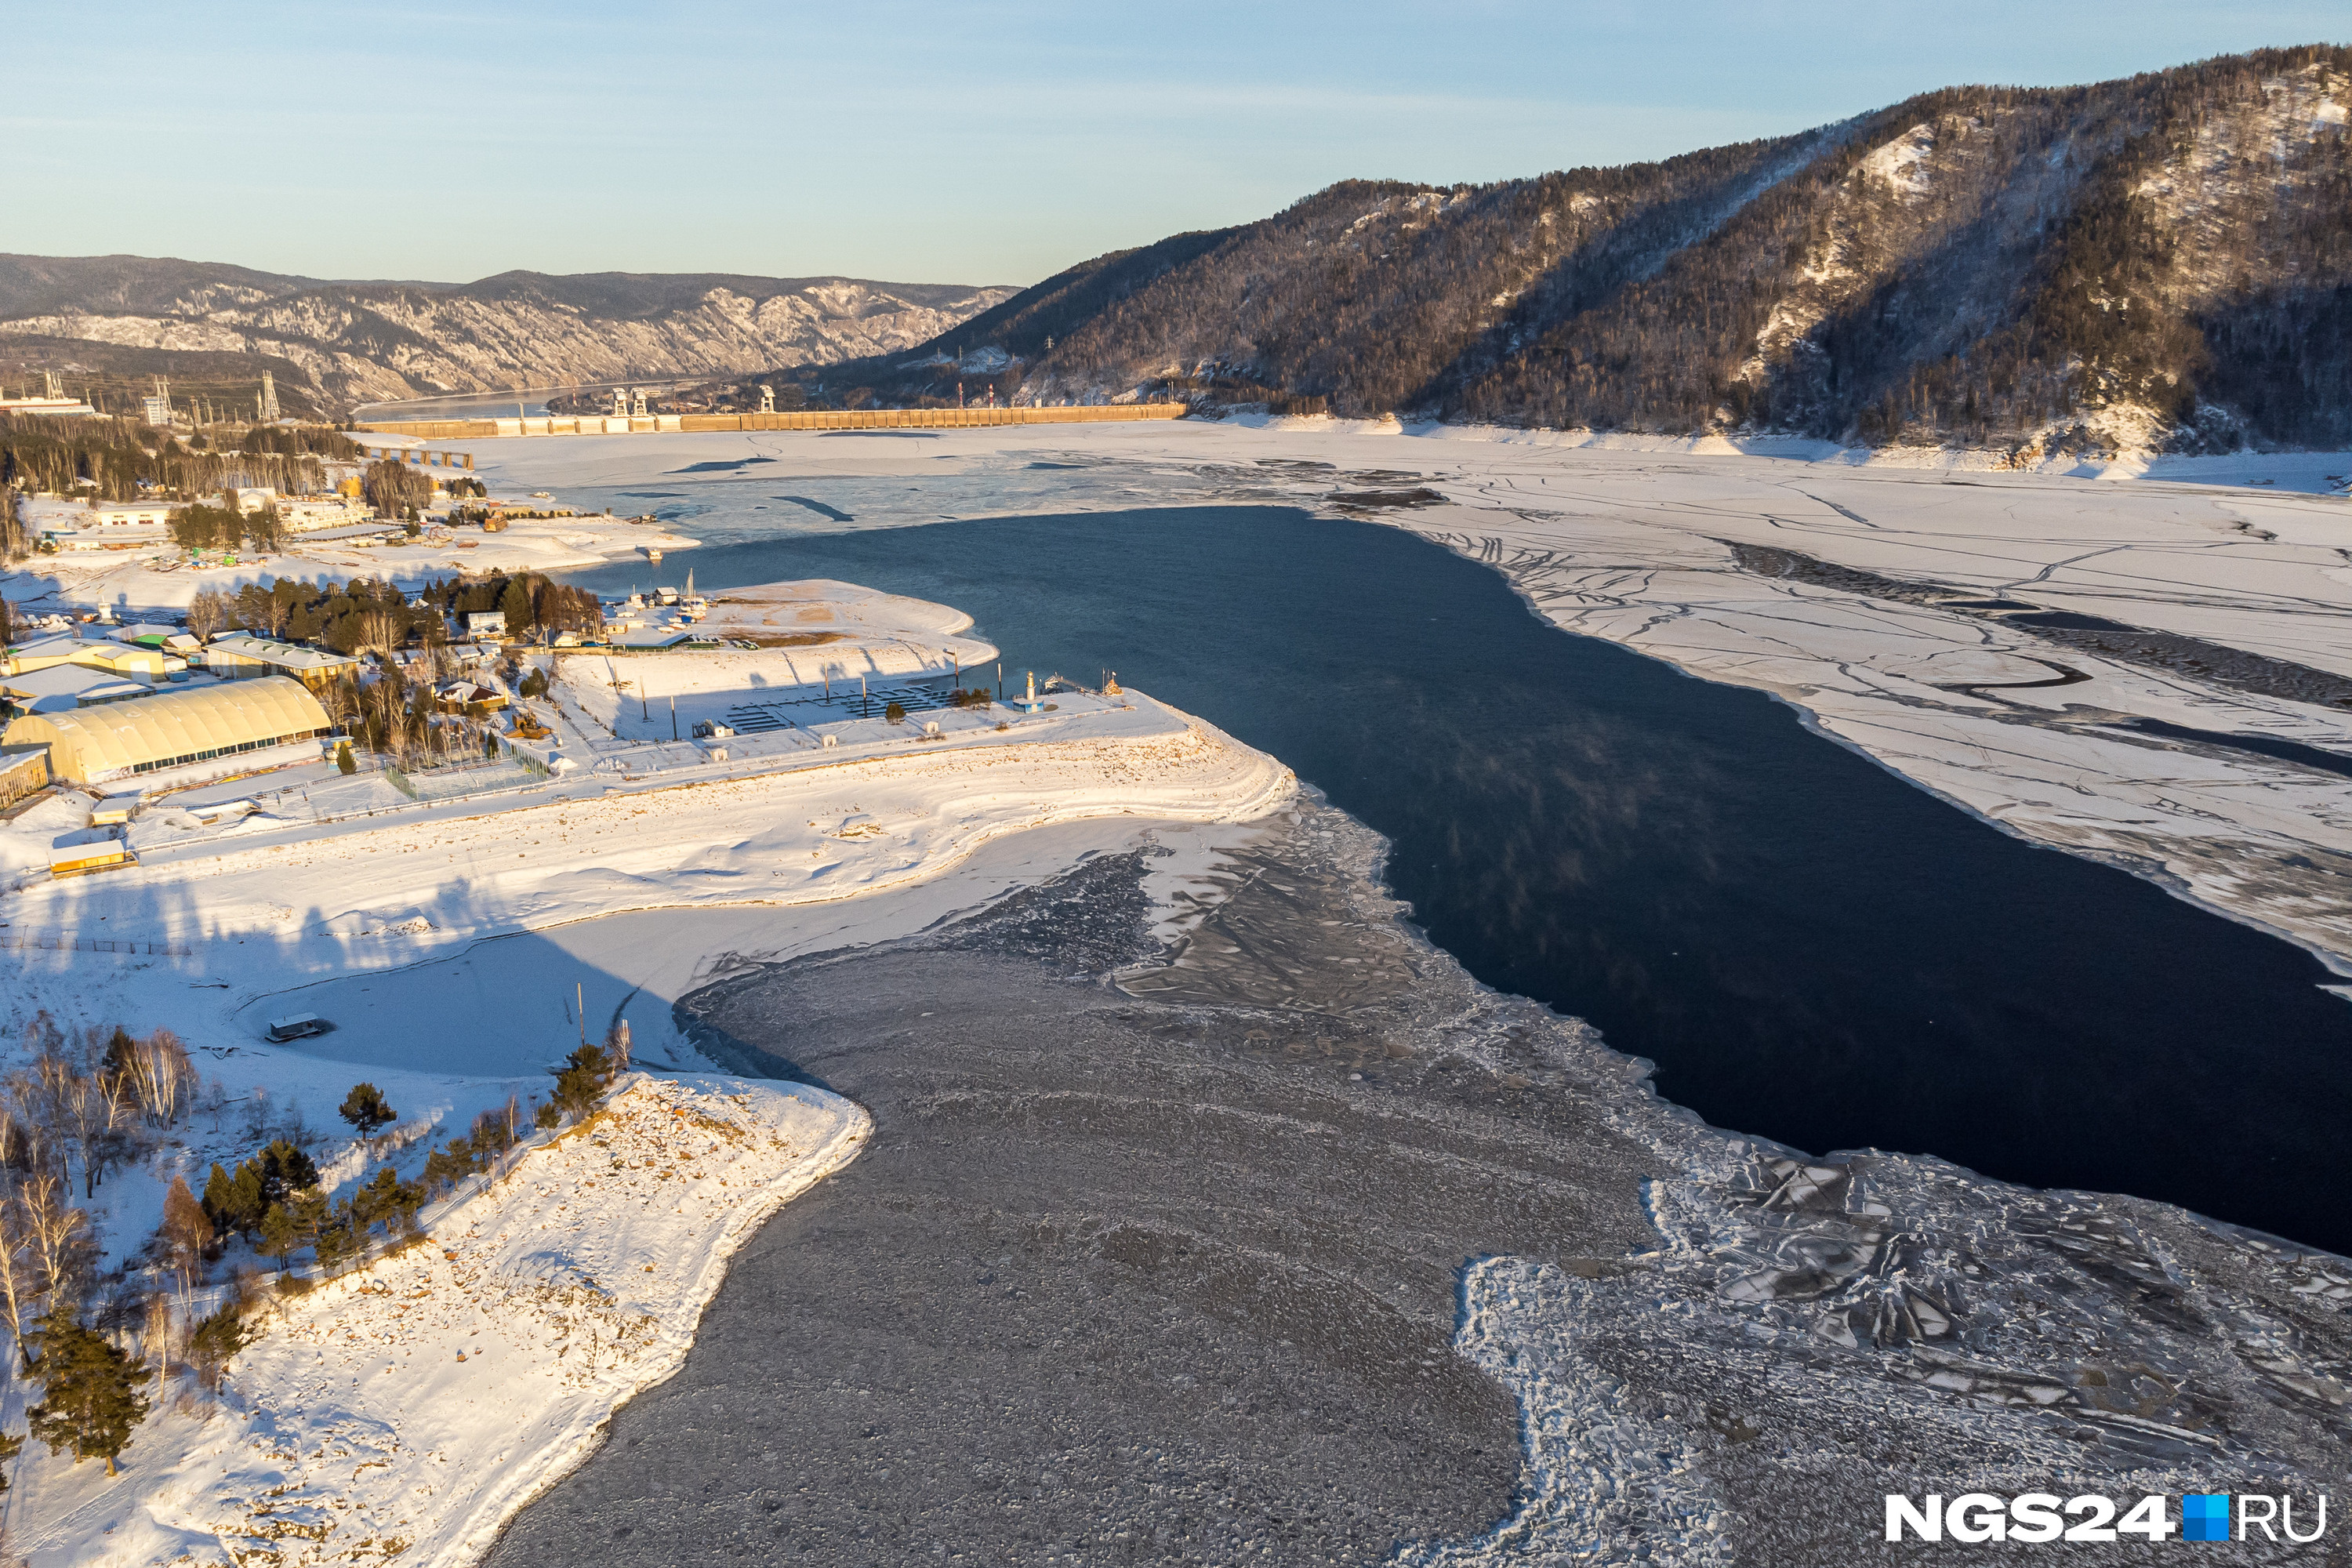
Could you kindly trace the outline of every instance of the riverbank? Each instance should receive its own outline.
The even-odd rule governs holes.
[[[659,478],[661,514],[709,543],[979,518],[1208,504],[1276,504],[1405,528],[1505,574],[1536,613],[1566,631],[1609,639],[1708,679],[1768,690],[1810,713],[1822,733],[2012,834],[2145,875],[2175,894],[2287,939],[2352,975],[2352,780],[2229,742],[2234,734],[2284,741],[2352,759],[2352,582],[2339,555],[2352,516],[2341,494],[2352,455],[2284,453],[2007,471],[1954,467],[1922,452],[1857,456],[1813,442],[1731,443],[1320,420],[1183,421],[1140,428],[909,432],[895,439],[755,434],[503,445],[488,459],[510,483],[577,485],[583,497],[622,496]],[[2150,634],[2093,646],[1970,600],[2113,622]],[[1794,552],[1843,574],[1793,572],[1757,552]],[[822,521],[772,493],[786,484],[830,513]],[[2143,720],[2207,734],[2198,741],[2137,728]],[[2035,690],[2054,664],[2084,680]]]
[[[202,947],[164,964],[167,984],[210,973],[228,947],[242,947],[239,967],[267,974],[268,992],[360,970],[403,967],[485,938],[632,910],[832,902],[936,877],[994,837],[1056,823],[1118,816],[1207,821],[1245,819],[1279,807],[1296,786],[1286,768],[1206,724],[1138,692],[1114,702],[1075,697],[1067,713],[1042,713],[1000,732],[983,723],[939,741],[877,718],[875,745],[806,749],[772,770],[734,776],[688,767],[677,784],[586,777],[575,784],[380,818],[365,816],[327,824],[248,815],[233,833],[204,834],[106,877],[32,883],[7,900],[8,922],[46,931],[104,932],[113,940]]]
[[[763,1215],[849,1157],[864,1112],[828,1092],[717,1079],[668,1013],[675,997],[740,959],[909,931],[1057,874],[1153,824],[1225,825],[1283,808],[1297,783],[1276,761],[1146,695],[1063,691],[1025,710],[955,710],[935,725],[847,722],[758,771],[655,766],[622,744],[633,766],[378,818],[252,810],[231,827],[139,824],[163,836],[130,870],[19,889],[0,903],[0,934],[73,935],[77,944],[16,952],[0,999],[29,1053],[53,1020],[69,1054],[122,1024],[141,1034],[167,1025],[211,1077],[209,1132],[192,1119],[144,1138],[89,1197],[96,1268],[137,1265],[172,1177],[236,1163],[276,1137],[312,1151],[329,1198],[386,1168],[414,1180],[436,1143],[515,1105],[524,1123],[566,1051],[626,1026],[641,1067],[686,1077],[630,1086],[597,1121],[549,1140],[492,1188],[429,1221],[428,1239],[265,1314],[260,1339],[231,1363],[225,1404],[194,1394],[177,1373],[123,1455],[125,1482],[36,1445],[12,1467],[9,1537],[40,1563],[175,1560],[184,1550],[293,1563],[384,1556],[464,1563],[535,1490],[584,1452],[613,1407],[675,1366],[730,1254]],[[399,1109],[396,1126],[372,1148],[310,1127],[300,1108],[332,1107],[362,1079]],[[743,616],[807,621],[831,601],[774,593],[733,607]],[[149,1365],[176,1354],[178,1324],[150,1322],[131,1341]],[[289,1047],[265,1037],[268,1020],[313,1013],[327,1032]],[[969,623],[935,605],[937,630]],[[236,1241],[224,1269],[252,1257]]]
[[[816,1089],[704,1077],[629,1081],[595,1117],[528,1149],[486,1187],[435,1218],[428,1239],[258,1313],[223,1401],[160,1410],[134,1438],[121,1479],[47,1456],[16,1467],[9,1546],[33,1568],[77,1568],[216,1559],[296,1565],[373,1561],[458,1563],[478,1558],[512,1512],[587,1456],[614,1407],[677,1371],[731,1258],[770,1214],[845,1165],[860,1152],[871,1123],[860,1108]]]
[[[771,1560],[896,1564],[940,1546],[975,1560],[1202,1563],[1738,1562],[1789,1568],[1877,1562],[1887,1477],[1914,1491],[2185,1492],[2224,1483],[2311,1495],[2352,1450],[2336,1405],[2336,1302],[2352,1299],[2352,1266],[2139,1201],[2008,1187],[1937,1161],[1878,1152],[1809,1158],[1703,1124],[1650,1094],[1643,1069],[1579,1022],[1480,986],[1400,921],[1375,835],[1314,800],[1245,834],[1232,832],[1181,903],[1152,886],[1150,846],[908,939],[742,966],[684,999],[698,1041],[739,1067],[821,1079],[874,1111],[871,1152],[772,1224],[740,1257],[680,1375],[624,1408],[599,1454],[516,1521],[489,1563],[718,1564],[749,1539]]]

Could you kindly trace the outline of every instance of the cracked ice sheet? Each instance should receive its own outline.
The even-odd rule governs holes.
[[[1447,505],[1372,513],[1501,570],[1554,625],[1628,646],[1707,679],[1765,689],[1805,710],[1817,729],[1948,800],[2025,837],[2130,868],[2204,906],[2287,937],[2352,975],[2352,780],[2284,762],[2115,729],[2132,718],[2284,739],[2352,756],[2352,713],[2090,654],[1979,616],[1743,572],[1724,542],[1793,551],[1840,566],[2192,637],[2347,677],[2352,675],[2352,511],[2341,496],[2352,453],[2142,460],[2026,474],[1915,453],[1869,461],[1816,442],[1758,442],[1747,456],[1727,443],[1328,421],[1190,422],[945,432],[940,441],[816,441],[760,437],[761,489],[812,484],[864,528],[1072,510],[1212,503],[1285,504],[1333,513],[1333,492],[1403,479],[1441,493]],[[539,483],[639,483],[699,458],[744,456],[747,437],[510,442],[490,456]],[[752,512],[746,487],[669,480],[693,493],[697,532],[719,539],[807,531],[795,520]],[[2049,679],[2053,664],[2089,679],[2043,689],[1955,689],[1964,680]]]
[[[2326,455],[2159,466],[2164,483],[1927,473],[1803,461],[1618,449],[1510,432],[1186,425],[1163,428],[950,433],[920,471],[960,476],[967,516],[1108,506],[1255,502],[1323,509],[1353,468],[1412,471],[1453,505],[1384,515],[1505,571],[1555,623],[1792,700],[1843,742],[2014,831],[2161,877],[2213,906],[2341,953],[2344,781],[2265,759],[2167,745],[2095,724],[2121,714],[2267,733],[2352,752],[2344,716],[2084,655],[1974,617],[1745,574],[1719,540],[1780,546],[1881,574],[1994,591],[2341,670],[2352,589],[2329,541],[2336,503],[2176,481],[2262,479],[2315,490],[2352,460]],[[2272,1491],[2341,1471],[2346,1388],[2330,1328],[2352,1292],[2343,1264],[2134,1200],[2020,1192],[1927,1159],[1868,1152],[1806,1161],[1699,1126],[1644,1100],[1622,1122],[1680,1175],[1650,1185],[1657,1252],[1561,1267],[1515,1257],[1484,1261],[1465,1279],[1459,1347],[1521,1398],[1527,1467],[1519,1512],[1494,1535],[1409,1549],[1404,1561],[1853,1561],[1885,1489],[2200,1490],[2218,1463]],[[882,465],[828,444],[825,472],[874,489],[860,527],[928,522],[940,511],[887,496]],[[1086,483],[1044,499],[1032,479],[993,491],[990,479],[1029,459],[1081,462]],[[2027,674],[2047,658],[2091,677],[2069,687],[1969,694],[1954,682]],[[1213,859],[1171,879],[1171,894],[1219,880]]]
[[[2017,835],[2133,868],[2201,904],[2298,941],[2346,973],[2352,964],[2352,780],[2291,763],[2165,740],[2116,727],[2137,717],[2213,731],[2256,732],[2352,755],[2352,716],[2318,706],[2247,693],[2044,642],[2027,630],[1955,612],[1746,574],[1718,543],[1592,514],[1531,521],[1460,506],[1416,513],[1415,530],[1502,569],[1539,614],[1566,629],[1614,640],[1710,679],[1767,689],[1807,711],[1815,729]],[[2048,679],[2054,669],[2088,678],[2062,687],[1955,689],[1959,681]],[[2254,635],[2255,614],[2233,645],[2276,652],[2280,639]],[[2098,613],[2144,624],[2159,618],[2107,604]],[[1636,570],[1623,563],[1643,553],[1657,564]],[[2209,615],[2199,634],[2221,641]]]

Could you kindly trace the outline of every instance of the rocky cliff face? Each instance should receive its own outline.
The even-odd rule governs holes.
[[[420,284],[332,284],[225,267],[129,258],[58,258],[0,257],[0,334],[155,349],[266,354],[300,368],[331,404],[620,379],[723,376],[773,365],[824,364],[905,349],[934,337],[1013,294],[1012,289],[878,283],[849,279],[780,279],[732,276],[593,275],[568,279],[514,272],[458,288]]]
[[[1082,268],[1028,291],[953,335],[971,349],[1002,320],[1026,399],[1115,396],[1162,387],[1227,404],[1653,432],[1789,432],[1853,442],[1988,447],[2028,461],[2069,450],[2212,449],[2250,442],[2331,447],[2352,439],[2352,50],[2315,47],[2238,57],[2081,89],[1950,89],[1797,137],[1704,152],[1658,163],[1446,189],[1349,181],[1212,241],[1128,289],[1095,291],[1074,320]],[[1010,342],[1013,325],[1050,300],[1059,311],[1052,346]]]

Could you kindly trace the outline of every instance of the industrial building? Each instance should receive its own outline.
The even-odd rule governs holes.
[[[322,649],[275,640],[249,633],[235,631],[215,638],[204,651],[205,666],[215,675],[226,680],[274,676],[292,677],[314,693],[323,694],[344,672],[358,668],[360,659]]]
[[[0,811],[44,789],[50,781],[47,748],[40,745],[0,745]]]
[[[162,647],[58,635],[41,637],[17,646],[0,656],[0,710],[47,710],[142,697],[186,676],[186,663],[178,654]]]
[[[47,745],[49,771],[58,778],[84,784],[133,776],[329,734],[332,722],[314,696],[298,680],[273,676],[60,711],[26,714],[11,721],[0,738],[0,745]]]
[[[19,505],[20,518],[35,535],[61,551],[106,551],[171,545],[169,524],[173,515],[184,509],[184,503],[161,501],[108,502],[88,503],[45,497],[28,499]]]

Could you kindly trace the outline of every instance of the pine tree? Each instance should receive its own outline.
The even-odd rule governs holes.
[[[378,1089],[371,1083],[362,1082],[353,1087],[340,1109],[339,1115],[353,1127],[362,1138],[370,1137],[396,1120],[396,1113]]]
[[[258,1167],[265,1204],[272,1207],[286,1203],[301,1191],[318,1186],[319,1173],[313,1161],[291,1142],[280,1137],[263,1149],[253,1163]]]
[[[202,1385],[216,1392],[228,1362],[246,1345],[250,1336],[244,1324],[239,1304],[233,1300],[199,1323],[191,1333],[185,1353]]]
[[[26,1411],[29,1433],[56,1452],[72,1451],[76,1462],[94,1456],[103,1458],[109,1477],[119,1473],[115,1460],[152,1407],[138,1389],[154,1374],[105,1338],[69,1318],[42,1320],[40,1358],[34,1373],[43,1389],[43,1400]]]
[[[288,1205],[280,1205],[269,1208],[261,1224],[259,1248],[263,1255],[276,1259],[281,1276],[287,1271],[291,1254],[304,1246],[305,1240],[299,1223]]]
[[[556,1084],[551,1101],[575,1121],[591,1111],[615,1073],[604,1047],[590,1044],[575,1048],[569,1056],[564,1068],[554,1069]]]
[[[215,1163],[211,1169],[202,1203],[206,1215],[217,1232],[254,1235],[268,1212],[259,1169],[252,1161],[243,1162],[233,1174]]]

